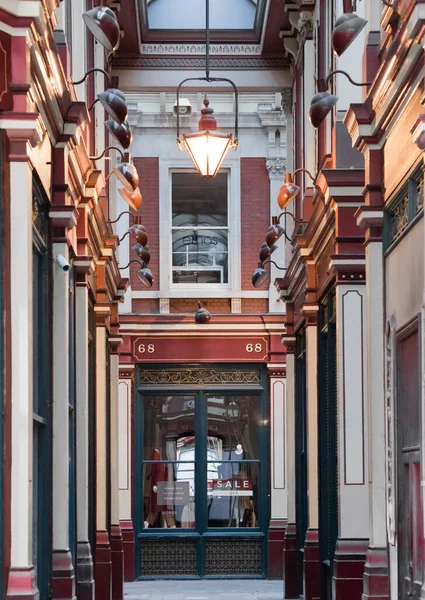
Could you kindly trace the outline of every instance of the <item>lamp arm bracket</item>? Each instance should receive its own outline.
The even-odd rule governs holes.
[[[272,260],[268,259],[262,263],[262,267],[267,264],[270,263],[274,265],[274,266],[280,270],[282,270],[286,271],[287,269],[286,267],[282,267],[278,266],[276,262]]]
[[[119,266],[119,270],[123,270],[127,268],[133,263],[137,263],[143,268],[145,268],[145,263],[143,263],[140,261],[136,259],[133,259],[129,261],[129,262],[126,266],[120,267]]]
[[[99,98],[96,98],[92,103],[88,109],[88,112],[90,112],[96,104],[98,101],[99,103]]]
[[[115,146],[109,146],[104,149],[104,151],[100,155],[96,157],[90,156],[90,160],[96,161],[101,159],[105,154],[107,151],[112,149],[118,151],[121,156],[123,163],[125,160],[124,154],[121,149]]]
[[[325,89],[327,89],[329,85],[330,79],[336,74],[343,74],[353,85],[361,87],[362,86],[370,86],[371,82],[358,83],[353,80],[348,73],[342,70],[332,70],[334,71],[330,71],[326,78],[325,83]]]
[[[292,218],[294,222],[294,223],[298,224],[303,222],[302,219],[299,219],[294,216],[291,212],[285,210],[281,213],[276,218],[277,223],[280,223],[280,220],[282,216],[288,216]]]
[[[316,177],[313,176],[310,171],[304,168],[298,168],[300,169],[296,169],[292,174],[292,176],[300,172],[302,172],[306,173],[310,177],[314,184],[316,180]]]
[[[126,214],[130,215],[133,219],[134,220],[137,215],[135,215],[129,211],[124,211],[119,214],[119,216],[114,220],[108,220],[107,222],[108,224],[112,224],[117,223],[124,214]]]
[[[119,240],[119,244],[120,243],[124,240],[126,236],[130,234],[130,233],[129,229]]]
[[[177,142],[181,145],[180,134],[180,127],[179,104],[179,100],[180,90],[183,85],[189,81],[205,81],[209,83],[214,82],[226,82],[230,84],[233,88],[235,96],[235,138],[236,146],[237,148],[238,132],[238,106],[239,102],[238,95],[238,90],[236,84],[231,80],[227,78],[220,78],[205,76],[207,77],[202,77],[188,78],[184,79],[179,85],[177,89]]]
[[[91,73],[98,72],[103,73],[108,80],[108,85],[111,85],[111,78],[109,74],[104,70],[100,68],[90,68],[85,74],[82,79],[79,80],[74,82],[73,83],[74,86],[83,83]]]

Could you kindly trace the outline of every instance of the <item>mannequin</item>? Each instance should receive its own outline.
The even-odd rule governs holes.
[[[159,462],[156,464],[152,464],[152,470],[149,477],[151,480],[150,509],[147,518],[144,522],[144,528],[153,527],[153,526],[162,512],[166,522],[162,521],[164,527],[168,527],[175,528],[175,521],[173,515],[168,514],[166,505],[158,505],[158,482],[167,482],[168,480],[167,465],[161,462],[161,455],[159,450],[155,448],[152,453],[152,460]]]

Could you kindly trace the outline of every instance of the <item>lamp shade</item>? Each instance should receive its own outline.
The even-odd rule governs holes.
[[[210,321],[212,316],[210,312],[206,309],[204,308],[200,302],[198,302],[198,308],[195,314],[195,322],[198,324],[206,324]]]
[[[83,19],[86,25],[97,41],[109,51],[112,52],[118,48],[120,39],[120,27],[114,12],[109,7],[100,6],[83,13]]]
[[[213,115],[213,109],[209,108],[209,101],[205,96],[204,101],[204,107],[201,111],[201,118],[199,121],[199,131],[193,134],[183,135],[183,142],[182,146],[187,149],[197,169],[201,176],[211,177],[215,177],[229,149],[232,145],[232,135],[221,133],[216,131],[217,126],[216,121]]]
[[[148,239],[147,233],[145,227],[141,225],[132,225],[129,229],[130,232],[135,235],[137,243],[142,246],[146,246]]]
[[[149,264],[151,258],[150,251],[148,246],[143,246],[140,244],[135,244],[132,249],[137,254],[138,254],[139,258],[147,265]]]
[[[127,120],[121,124],[111,119],[104,123],[111,134],[126,151],[132,143],[132,132]]]
[[[133,210],[137,211],[140,209],[142,202],[142,195],[139,188],[137,187],[134,192],[130,192],[127,188],[119,188],[118,190],[123,199],[126,201]]]
[[[283,227],[278,224],[276,225],[271,225],[268,229],[266,235],[266,242],[269,247],[272,247],[276,241],[280,239],[280,238],[284,233],[285,231]]]
[[[137,271],[137,275],[140,281],[147,287],[151,287],[154,282],[153,274],[152,273],[149,268],[148,269],[145,265],[144,267]]]
[[[113,169],[120,182],[124,185],[127,190],[131,192],[135,192],[138,187],[139,179],[137,171],[134,165],[130,163],[126,162],[122,162]]]
[[[286,173],[285,178],[285,183],[280,189],[278,195],[277,201],[279,206],[281,210],[285,209],[300,191],[300,187],[293,182],[291,173]]]
[[[268,276],[268,272],[259,264],[258,268],[255,270],[252,276],[252,283],[253,287],[257,288],[261,286],[266,280]]]
[[[315,128],[319,127],[328,114],[336,104],[338,100],[338,98],[326,91],[317,93],[312,99],[309,114],[309,118],[311,123]]]
[[[259,255],[259,259],[261,263],[270,258],[271,254],[271,250],[268,244],[265,242],[260,246]]]
[[[115,122],[122,125],[127,119],[128,113],[127,103],[123,94],[120,90],[114,88],[110,88],[105,91],[98,94],[98,99],[106,111]]]
[[[367,21],[354,13],[345,13],[336,20],[334,29],[332,33],[332,46],[333,50],[337,56],[341,56],[356,38],[363,29],[367,23]]]

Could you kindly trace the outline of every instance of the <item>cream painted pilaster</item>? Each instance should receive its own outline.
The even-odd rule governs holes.
[[[271,520],[287,520],[287,497],[286,448],[287,444],[286,437],[286,380],[285,373],[281,367],[273,367],[269,365],[270,383],[271,430]]]
[[[110,371],[111,375],[110,382],[111,414],[111,525],[119,525],[119,459],[118,438],[119,434],[118,411],[118,391],[119,375],[118,371],[119,367],[119,356],[116,352],[110,355]]]
[[[365,396],[364,361],[366,341],[365,336],[365,284],[359,285],[336,285],[337,338],[337,371],[338,459],[339,503],[339,538],[348,539],[367,539],[369,535],[369,488],[367,468],[368,462],[368,414],[366,410]]]
[[[296,502],[295,487],[296,483],[295,460],[295,355],[289,352],[286,356],[286,455],[287,475],[286,479],[287,485],[287,515],[288,523],[295,523],[296,519]]]
[[[10,278],[11,310],[11,434],[13,442],[11,446],[11,568],[9,575],[7,598],[12,598],[24,587],[30,597],[38,598],[32,559],[32,467],[33,393],[33,344],[32,233],[32,171],[27,161],[10,163],[10,251],[13,261]]]
[[[318,358],[318,338],[317,323],[306,324],[306,365],[307,409],[308,467],[308,529],[317,530],[319,525],[318,504],[318,384],[317,380]],[[304,306],[304,311],[308,310],[308,314],[313,321],[317,318],[318,306]]]
[[[131,402],[132,388],[131,371],[129,371],[129,376],[120,376],[118,388],[118,414],[119,436],[119,518],[121,522],[131,522],[132,518],[131,499],[132,495],[131,482],[131,455],[132,451],[131,436]]]
[[[107,406],[106,402],[107,396],[107,385],[108,387],[106,366],[107,334],[106,326],[97,324],[96,329],[96,528],[98,532],[107,532],[107,516],[106,512],[107,500],[107,476],[106,472],[107,430]],[[95,306],[95,313],[98,313],[97,306]],[[103,312],[104,308],[99,308]]]
[[[69,586],[69,598],[75,598],[75,583],[74,570],[69,544],[69,385],[69,274],[54,261],[53,268],[53,342],[52,346],[53,368],[53,432],[52,455],[53,481],[52,487],[53,507],[52,542],[52,590],[54,598],[62,596],[65,580]],[[61,256],[69,262],[69,251],[66,241],[52,244],[52,257]]]
[[[88,313],[89,305],[88,288],[86,283],[76,284],[75,320],[76,328],[76,435],[77,475],[76,479],[77,493],[77,589],[79,593],[82,588],[89,588],[91,592],[83,597],[93,597],[94,588],[92,551],[89,541],[89,526],[88,522],[89,504],[88,496],[89,478],[89,465],[88,461],[89,451],[89,332]]]
[[[383,266],[382,241],[370,241],[366,247],[366,363],[367,387],[366,394],[369,417],[368,441],[370,450],[369,463],[370,497],[370,548],[385,548],[387,543],[386,516],[385,465],[386,456],[385,449],[385,403],[384,380],[384,345],[383,341],[384,325]]]

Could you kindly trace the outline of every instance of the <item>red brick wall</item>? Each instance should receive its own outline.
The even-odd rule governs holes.
[[[259,313],[263,314],[268,312],[268,300],[264,298],[247,298],[242,300],[242,313],[251,314],[255,314]]]
[[[251,279],[258,262],[258,254],[260,245],[265,241],[265,234],[271,222],[270,213],[270,181],[265,165],[265,158],[241,158],[241,165],[241,286],[243,290],[254,290]],[[269,279],[259,289],[268,290]]]
[[[174,298],[170,300],[170,313],[195,313],[198,307],[197,302],[197,298],[179,299]],[[206,308],[213,314],[227,314],[231,312],[231,306],[230,299],[202,299],[201,301],[202,305]]]
[[[151,259],[149,265],[154,277],[154,283],[151,290],[159,290],[159,158],[140,158],[135,157],[133,162],[138,172],[140,181],[139,185],[143,199],[141,207],[137,213],[142,216],[142,224],[146,227],[148,235],[148,245],[150,249]],[[131,286],[133,290],[147,290],[137,277],[137,272],[140,267],[137,263],[133,263],[130,267],[130,276]],[[134,236],[130,236],[130,259],[137,259],[137,255],[131,250],[132,245],[136,244]],[[152,312],[148,310],[145,312]]]

